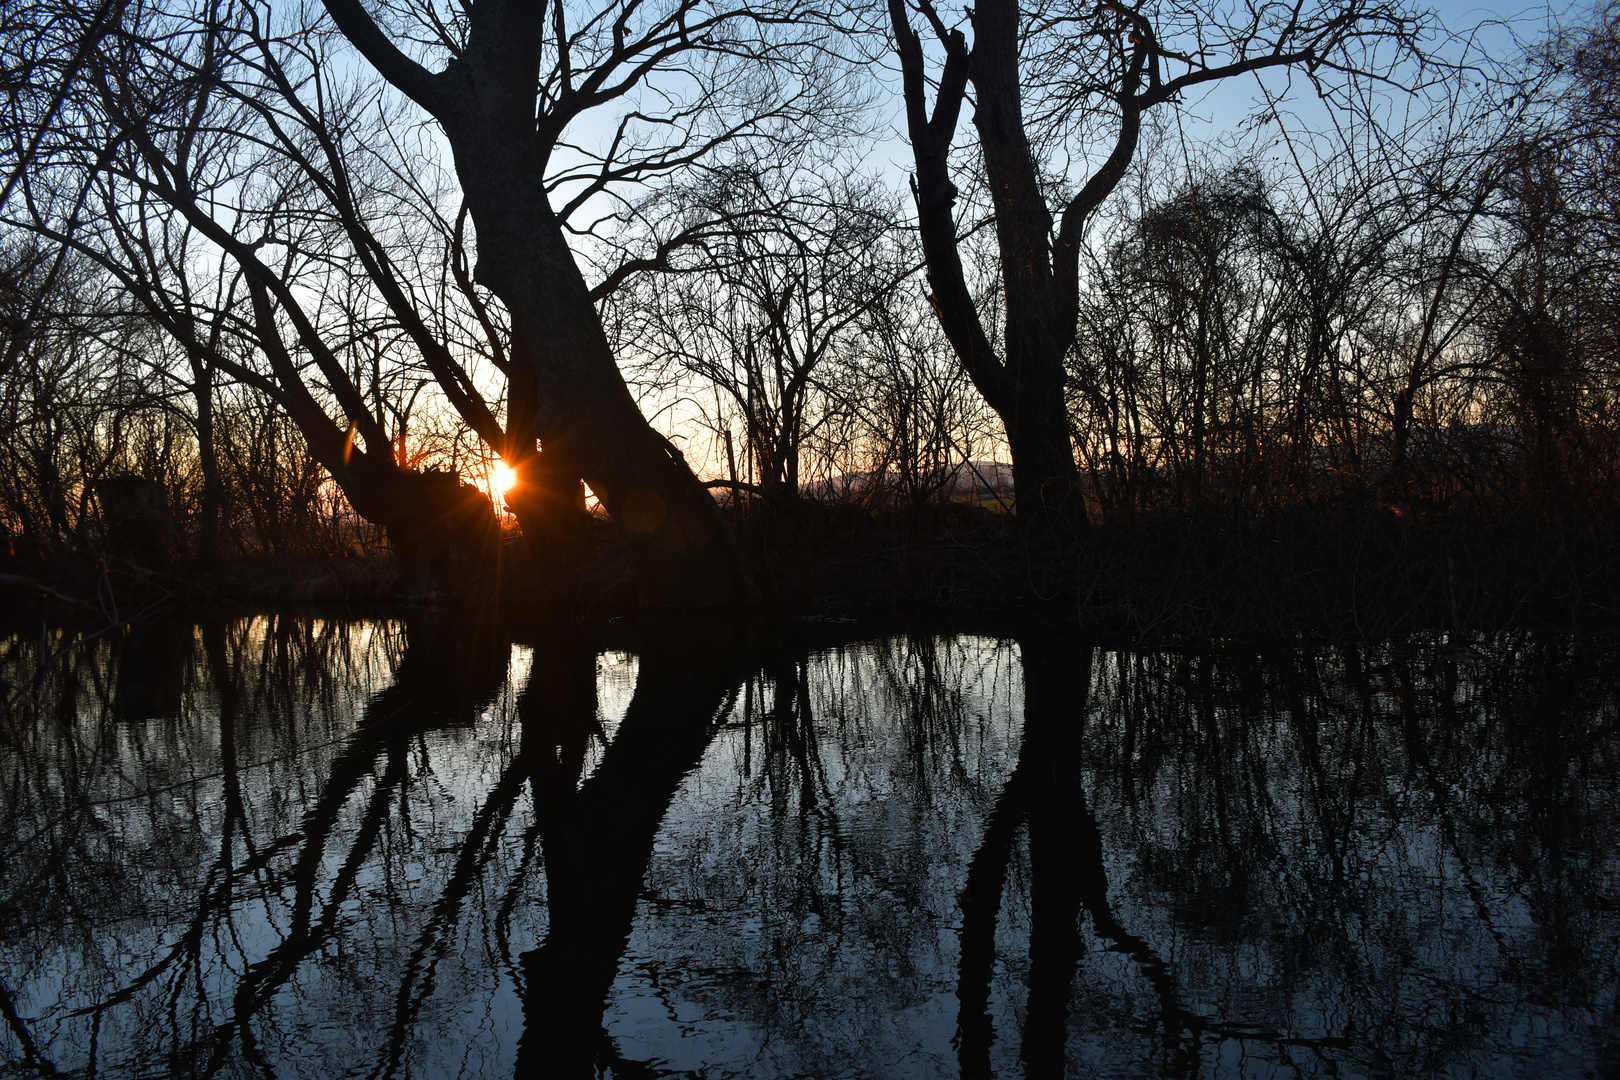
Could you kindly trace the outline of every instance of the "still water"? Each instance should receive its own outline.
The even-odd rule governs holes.
[[[1416,639],[1382,646],[1164,653],[1117,651],[1043,631],[1008,638],[920,633],[877,636],[827,624],[531,631],[425,616],[394,622],[262,618],[145,624],[42,663],[65,643],[52,629],[9,636],[0,659],[9,707],[0,736],[0,1072],[7,1075],[367,1077],[1590,1076],[1620,1071],[1620,822],[1617,658],[1530,636]]]

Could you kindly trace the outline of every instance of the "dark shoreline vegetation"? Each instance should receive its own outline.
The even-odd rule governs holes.
[[[1272,644],[1302,639],[1378,641],[1418,631],[1483,632],[1514,628],[1610,639],[1620,632],[1620,565],[1612,535],[1592,527],[1571,535],[1534,519],[1487,525],[1383,507],[1371,515],[1287,514],[1268,522],[1237,523],[1214,514],[1148,518],[1134,523],[1096,526],[1068,549],[1026,537],[1007,514],[955,504],[888,513],[803,501],[786,512],[750,514],[731,523],[763,593],[763,603],[731,608],[761,618],[847,618],[877,625],[908,618],[997,623],[1020,618],[1145,647],[1219,639]],[[506,614],[592,621],[673,614],[641,604],[635,589],[635,557],[610,524],[598,520],[592,556],[550,583],[537,573],[520,535],[508,532],[487,566],[451,581],[382,550],[345,557],[245,560],[201,567],[174,564],[161,573],[106,553],[28,558],[15,554],[0,564],[0,605],[55,610],[62,618],[122,621],[139,611],[300,609],[369,612],[492,607]]]
[[[698,10],[700,0],[562,0],[550,17],[519,3],[377,15],[359,0],[306,7],[26,0],[0,18],[0,143],[13,153],[0,198],[0,504],[7,596],[54,595],[100,611],[150,569],[141,596],[504,602],[587,612],[741,607],[839,616],[908,611],[1029,611],[1128,640],[1384,636],[1426,628],[1538,627],[1580,634],[1612,624],[1620,601],[1620,9],[1610,2],[1538,24],[1455,27],[1398,0],[1113,5],[985,0],[966,15],[907,0],[829,15],[791,0]],[[1204,121],[1204,92],[1253,84],[1252,107]],[[867,165],[887,125],[910,146],[902,176]],[[618,133],[598,147],[579,135],[592,124]]]

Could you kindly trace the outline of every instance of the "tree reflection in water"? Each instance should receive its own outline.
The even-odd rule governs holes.
[[[830,627],[649,626],[615,640],[565,626],[508,638],[484,621],[440,615],[387,624],[273,618],[135,627],[38,667],[64,643],[51,630],[4,640],[0,671],[15,689],[0,741],[0,1058],[15,1075],[720,1076],[1406,1075],[1411,1073],[1584,1075],[1615,1070],[1620,922],[1614,664],[1556,641],[1519,637],[1264,653],[1116,653],[1048,634],[840,640]]]

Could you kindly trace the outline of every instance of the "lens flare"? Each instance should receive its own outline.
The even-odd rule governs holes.
[[[490,487],[494,493],[504,497],[517,481],[517,477],[514,471],[503,462],[496,462],[490,472]]]

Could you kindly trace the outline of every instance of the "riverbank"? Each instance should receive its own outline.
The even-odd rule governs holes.
[[[896,615],[1031,617],[1097,634],[1139,642],[1206,639],[1377,638],[1423,629],[1483,631],[1515,626],[1578,634],[1612,631],[1620,620],[1620,566],[1597,530],[1552,529],[1543,521],[1485,523],[1382,511],[1364,515],[1284,513],[1261,522],[1188,514],[1098,525],[1069,545],[1029,540],[1003,515],[953,505],[878,515],[851,506],[806,505],[733,523],[770,611],[792,616],[870,620]],[[592,621],[636,614],[632,552],[617,531],[603,523],[590,557],[565,579],[541,580],[518,537],[507,536],[498,565],[477,581],[427,581],[386,556],[314,559],[252,560],[159,572],[83,550],[0,565],[0,603],[75,607],[118,620],[153,604],[187,603],[379,611],[402,605],[496,604],[504,609],[560,609]]]

